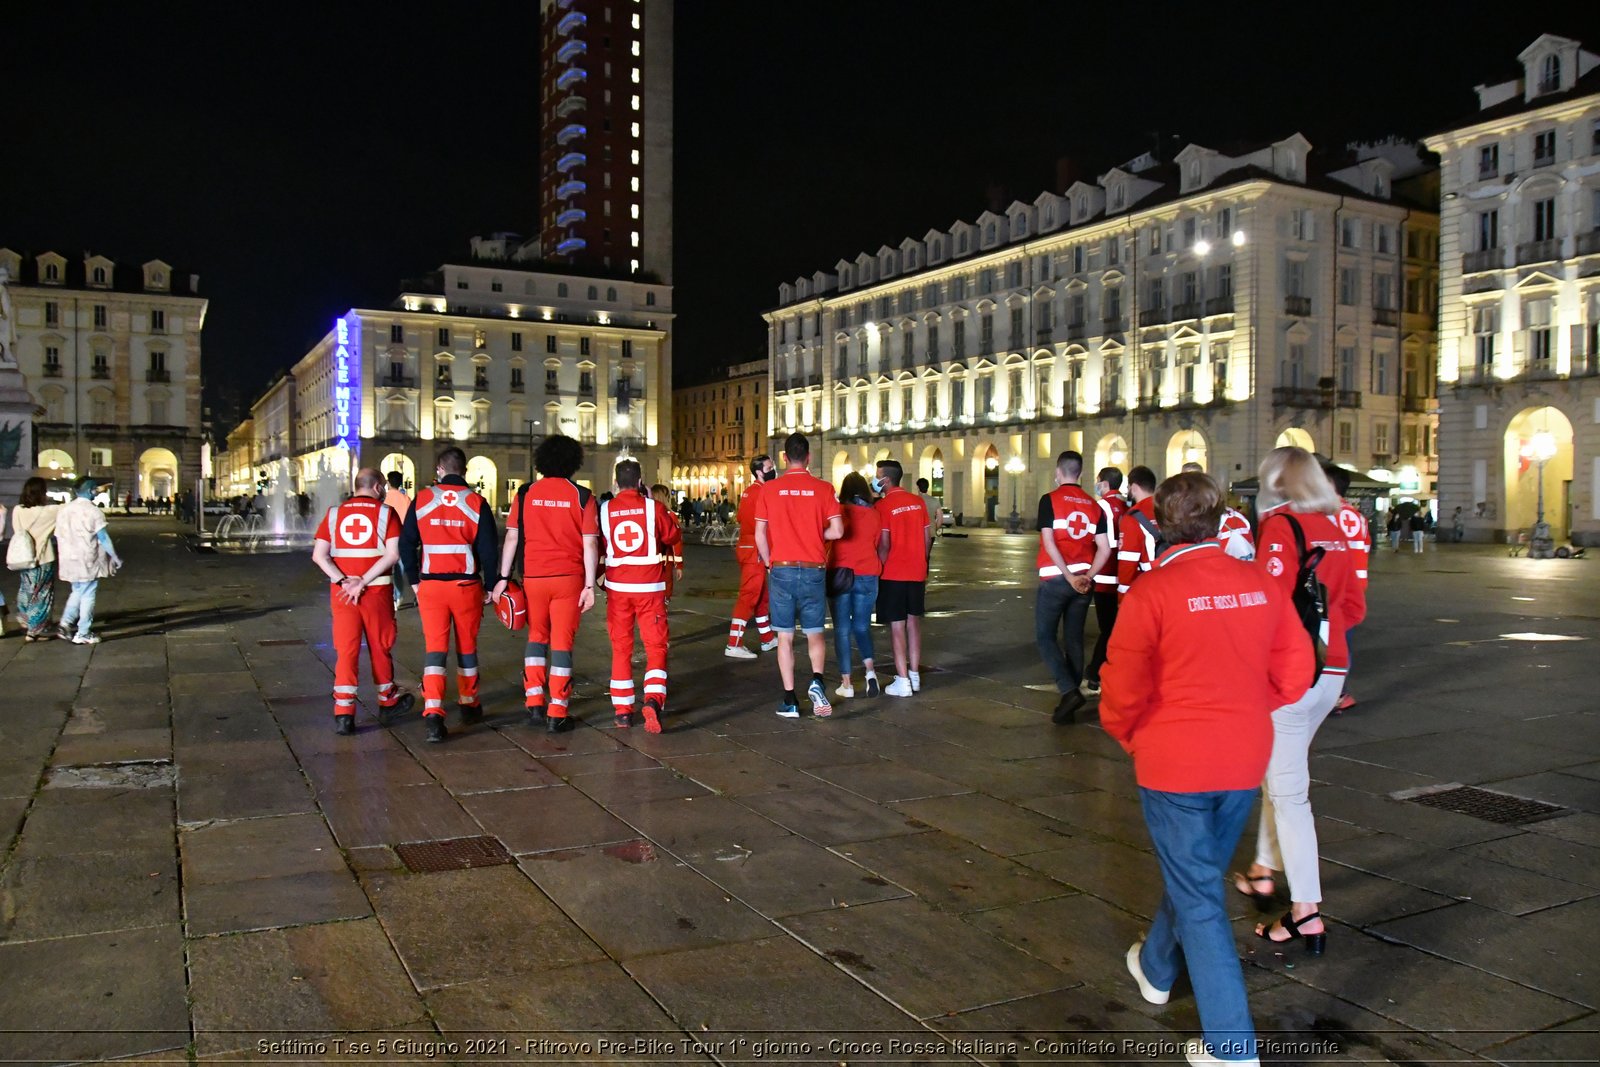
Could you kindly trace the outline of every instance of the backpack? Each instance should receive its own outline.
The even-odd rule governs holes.
[[[1131,508],[1128,513],[1132,515],[1141,527],[1154,538],[1154,546],[1151,558],[1152,563],[1166,551],[1169,545],[1158,526],[1142,513]]]
[[[14,529],[12,537],[7,548],[6,557],[7,568],[14,571],[28,570],[38,566],[38,549],[34,538],[28,530]]]
[[[1296,614],[1311,639],[1314,659],[1313,686],[1318,681],[1326,664],[1329,632],[1329,621],[1327,605],[1327,588],[1316,575],[1316,569],[1327,552],[1320,546],[1308,550],[1302,528],[1293,515],[1286,512],[1282,515],[1292,528],[1299,558],[1292,598]]]

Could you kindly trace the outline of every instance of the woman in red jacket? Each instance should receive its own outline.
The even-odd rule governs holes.
[[[879,697],[880,691],[874,665],[874,649],[870,628],[882,565],[877,554],[882,522],[872,505],[872,493],[864,476],[852,471],[842,481],[839,496],[844,517],[845,537],[829,543],[830,568],[850,568],[855,576],[852,591],[831,597],[836,651],[842,678],[835,694],[846,699],[856,695],[851,680],[851,644],[862,659],[864,675],[863,694],[870,697]]]
[[[1283,446],[1268,453],[1259,470],[1262,505],[1256,564],[1262,575],[1287,596],[1292,591],[1301,560],[1301,541],[1307,551],[1321,546],[1325,554],[1315,573],[1327,589],[1326,663],[1320,677],[1304,696],[1273,711],[1274,747],[1263,786],[1256,861],[1247,872],[1234,878],[1235,889],[1262,904],[1270,903],[1275,893],[1274,871],[1284,870],[1292,901],[1290,911],[1275,923],[1257,925],[1257,936],[1279,943],[1303,938],[1310,954],[1321,955],[1327,934],[1319,912],[1321,893],[1316,833],[1309,797],[1309,748],[1316,732],[1339,698],[1350,665],[1346,634],[1365,618],[1364,584],[1358,576],[1367,571],[1367,550],[1352,543],[1337,521],[1342,502],[1318,460],[1304,449]]]
[[[1241,969],[1223,897],[1222,875],[1240,836],[1273,745],[1272,709],[1301,697],[1315,662],[1290,600],[1251,565],[1229,557],[1216,539],[1224,505],[1219,486],[1204,474],[1183,473],[1164,481],[1155,494],[1155,518],[1170,547],[1130,590],[1120,607],[1102,674],[1101,724],[1132,756],[1144,814],[1162,873],[1164,894],[1147,938],[1128,949],[1126,964],[1148,1002],[1165,1004],[1181,968],[1190,975],[1205,1039],[1189,1043],[1187,1054],[1191,1064],[1256,1064],[1256,1040]]]

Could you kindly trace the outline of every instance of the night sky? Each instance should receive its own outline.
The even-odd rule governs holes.
[[[1154,145],[1157,130],[1173,145],[1279,137],[1297,129],[1321,147],[1394,133],[1414,136],[1471,113],[1474,84],[1514,76],[1517,52],[1547,30],[1600,46],[1600,16],[1540,15],[1531,4],[1472,19],[1459,5],[1273,5],[1248,15],[1245,5],[881,2],[778,4],[678,0],[676,24],[676,376],[680,385],[765,351],[760,311],[775,302],[777,283],[982,212],[994,197],[1030,200],[1054,181],[1062,156],[1086,179]],[[468,236],[502,229],[531,234],[537,209],[537,4],[340,4],[240,6],[250,22],[218,5],[19,5],[3,18],[5,119],[0,125],[0,246],[75,256],[85,248],[131,263],[158,257],[199,276],[211,306],[204,337],[207,383],[253,392],[300,357],[348,306],[388,306],[401,280],[465,254]]]

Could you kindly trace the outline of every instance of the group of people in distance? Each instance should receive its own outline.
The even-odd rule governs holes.
[[[1350,663],[1347,633],[1364,619],[1370,537],[1364,515],[1341,498],[1349,476],[1297,447],[1270,451],[1260,467],[1261,510],[1254,538],[1230,516],[1219,484],[1198,470],[1185,470],[1157,485],[1146,467],[1129,473],[1135,504],[1118,524],[1121,598],[1108,638],[1099,675],[1100,724],[1132,757],[1141,803],[1162,874],[1164,894],[1150,930],[1126,952],[1126,966],[1148,1002],[1166,1004],[1180,969],[1188,973],[1205,1035],[1185,1050],[1190,1063],[1259,1063],[1257,1043],[1224,897],[1227,883],[1265,910],[1275,906],[1282,871],[1291,903],[1281,917],[1257,924],[1255,935],[1275,945],[1300,940],[1309,954],[1322,955],[1326,944],[1316,833],[1309,798],[1309,748],[1317,730],[1339,700]],[[1073,593],[1041,589],[1038,603],[1046,615],[1087,590],[1082,579],[1104,568],[1107,532],[1094,533],[1095,545],[1041,550],[1041,583],[1070,582]],[[1081,530],[1088,515],[1072,492],[1082,458],[1062,453],[1050,528],[1040,528],[1044,544]],[[1224,876],[1259,788],[1261,803],[1254,863],[1246,871]],[[1116,491],[1118,472],[1111,468],[1099,474],[1100,503]]]

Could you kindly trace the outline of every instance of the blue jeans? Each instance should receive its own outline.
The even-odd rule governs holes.
[[[71,630],[76,622],[78,636],[87,636],[91,631],[97,594],[98,579],[71,582],[71,593],[63,611],[61,622],[62,629]]]
[[[1051,671],[1060,694],[1064,695],[1077,689],[1084,677],[1084,632],[1087,615],[1092,599],[1092,592],[1078,594],[1064,578],[1054,577],[1041,580],[1037,588],[1035,614],[1037,646],[1044,663]]]
[[[864,662],[874,660],[874,651],[870,625],[879,582],[878,576],[865,576],[857,574],[852,590],[848,593],[832,598],[832,614],[835,632],[836,651],[842,678],[848,678],[851,671],[851,643],[853,637],[856,650]]]
[[[1195,793],[1168,793],[1140,787],[1141,804],[1162,873],[1164,893],[1139,959],[1146,978],[1157,988],[1170,990],[1181,970],[1187,969],[1201,1021],[1204,1038],[1214,1056],[1227,1061],[1257,1057],[1256,1037],[1248,1006],[1241,965],[1224,901],[1224,873],[1251,809],[1255,790],[1232,790]]]
[[[769,611],[772,628],[776,633],[792,633],[797,624],[806,635],[824,633],[826,618],[826,599],[825,573],[822,568],[786,567],[775,567],[770,571],[769,588]]]

